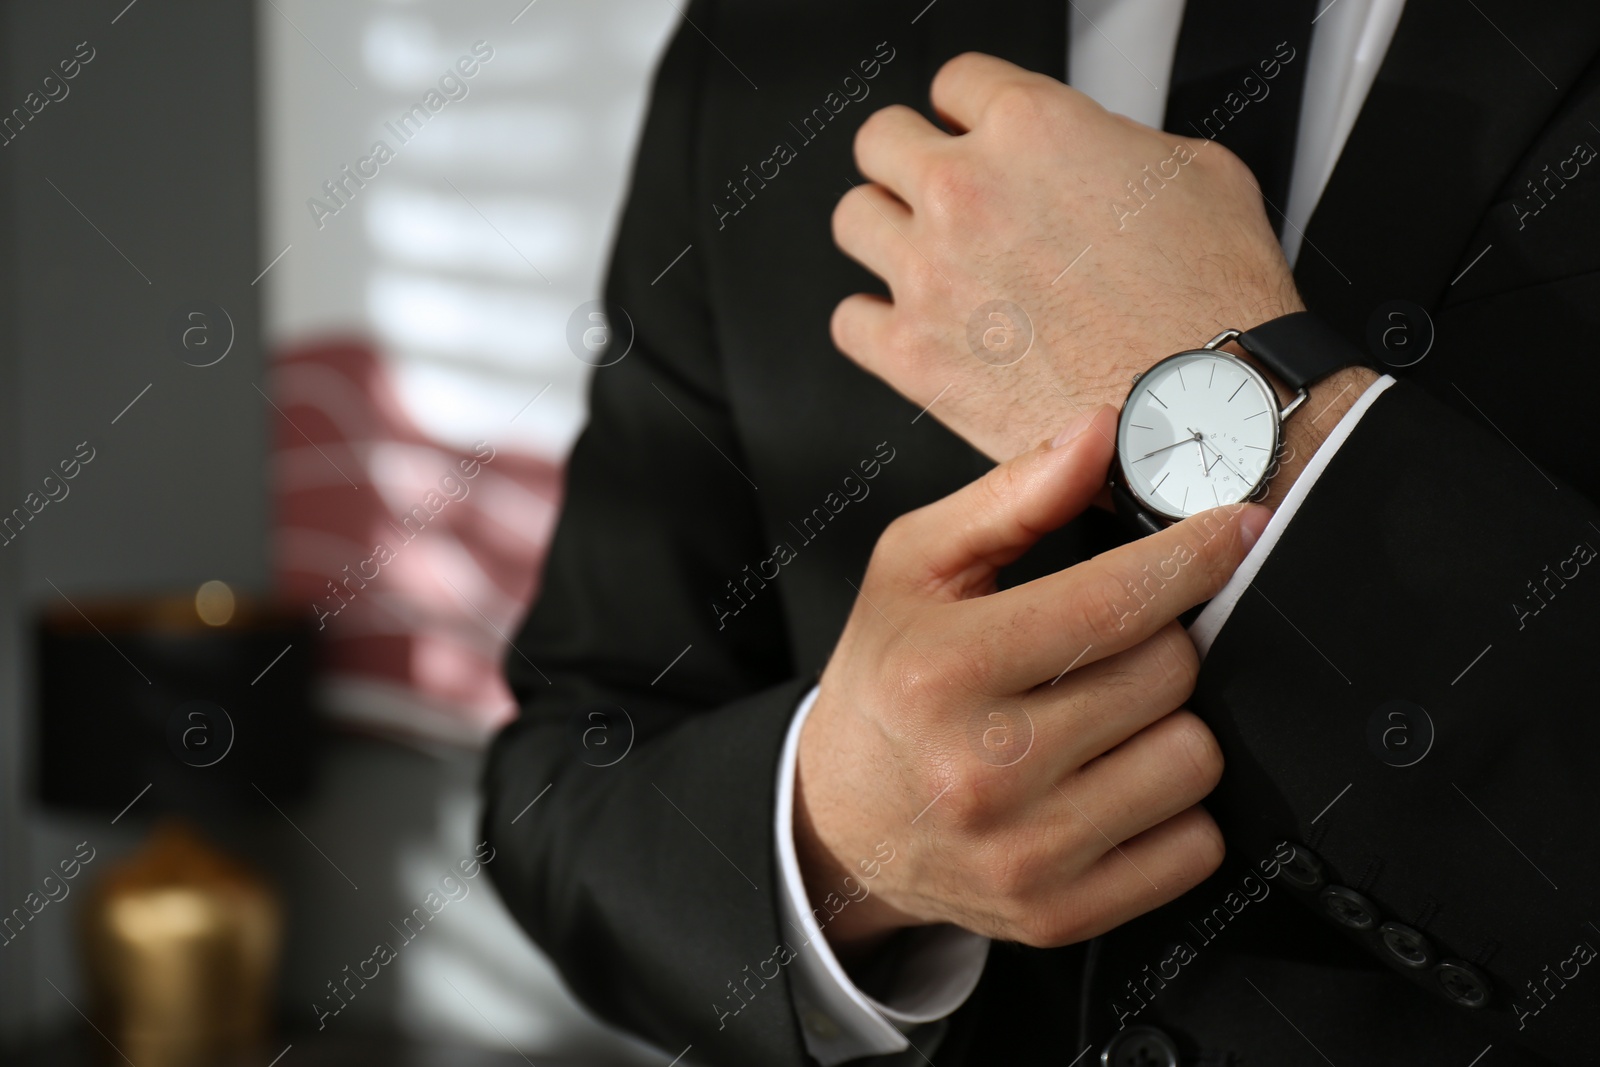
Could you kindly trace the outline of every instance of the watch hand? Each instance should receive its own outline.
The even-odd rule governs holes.
[[[1178,447],[1192,440],[1198,442],[1199,438],[1198,434],[1192,438],[1186,438],[1168,445],[1163,446],[1135,459],[1134,463],[1154,455],[1172,448]]]
[[[1193,439],[1197,445],[1197,449],[1203,468],[1203,475],[1209,478],[1209,466],[1205,464],[1205,456],[1203,442],[1203,434],[1199,431],[1193,428],[1188,428],[1193,435]]]
[[[1218,462],[1219,460],[1240,479],[1241,483],[1248,486],[1250,482],[1231,462],[1227,461],[1220,450],[1215,449],[1215,446],[1211,446],[1216,453]]]

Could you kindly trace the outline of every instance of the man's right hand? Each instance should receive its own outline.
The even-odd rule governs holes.
[[[1180,707],[1195,686],[1199,657],[1176,617],[1217,593],[1234,571],[1270,517],[1261,506],[1219,508],[1026,585],[996,592],[996,572],[1089,505],[1103,487],[1117,417],[1103,406],[1045,444],[1017,456],[949,497],[899,518],[883,532],[867,569],[856,605],[821,680],[819,695],[801,732],[794,830],[800,864],[813,904],[875,876],[826,926],[827,939],[846,965],[862,958],[900,927],[949,922],[984,935],[1042,947],[1074,943],[1100,934],[1181,895],[1216,869],[1225,851],[1219,829],[1198,803],[1218,783],[1223,761],[1216,740],[1198,717]],[[894,862],[874,863],[885,840],[894,848]]]

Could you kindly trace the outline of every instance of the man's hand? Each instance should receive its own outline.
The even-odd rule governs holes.
[[[1197,347],[1226,327],[1246,328],[1303,307],[1253,178],[1238,158],[1216,142],[1164,133],[1108,112],[1081,92],[993,57],[968,53],[946,63],[932,83],[931,100],[954,137],[902,105],[878,110],[862,127],[855,141],[856,164],[871,181],[844,195],[833,217],[838,246],[888,283],[893,302],[861,293],[845,299],[833,314],[832,334],[839,349],[920,406],[936,401],[930,413],[994,459],[1007,458],[1047,435],[1068,413],[1124,399],[1133,375],[1173,352]],[[1314,395],[1307,418],[1325,408]],[[1318,418],[1326,430],[1342,411]]]
[[[801,731],[794,830],[801,867],[813,901],[837,892],[847,874],[859,878],[883,841],[894,849],[895,862],[875,865],[869,893],[840,910],[826,928],[830,944],[848,962],[868,953],[897,928],[943,922],[1036,946],[1064,945],[1097,935],[1180,895],[1215,870],[1224,852],[1219,830],[1198,803],[1218,782],[1223,759],[1204,723],[1180,706],[1192,691],[1198,668],[1196,651],[1175,617],[1218,592],[1258,536],[1270,513],[1257,506],[1219,508],[1059,573],[996,592],[996,571],[1092,502],[1106,475],[1115,413],[1101,406],[1049,443],[1027,451],[942,501],[903,516],[885,529],[862,581],[859,599],[821,679],[819,696]]]

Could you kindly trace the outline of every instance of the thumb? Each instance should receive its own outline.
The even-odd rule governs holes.
[[[1018,558],[1041,537],[1065,524],[1093,503],[1105,483],[1112,455],[1117,416],[1115,408],[1102,405],[1083,411],[1054,438],[1008,460],[951,495],[901,517],[887,529],[874,556],[874,578],[887,579],[911,590],[933,591],[937,599],[954,601],[989,592],[998,569]]]

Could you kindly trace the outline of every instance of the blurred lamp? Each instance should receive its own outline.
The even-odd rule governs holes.
[[[190,595],[151,599],[53,604],[38,617],[37,790],[47,805],[118,814],[148,787],[136,810],[196,815],[229,808],[259,811],[265,795],[278,805],[304,795],[310,783],[313,730],[310,697],[313,635],[309,613],[242,599],[222,581],[210,581]]]

